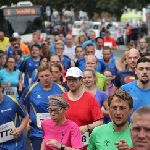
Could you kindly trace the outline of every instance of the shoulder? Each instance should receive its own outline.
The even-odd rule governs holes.
[[[130,82],[121,86],[121,89],[128,90],[133,88],[134,86],[135,88],[136,82],[137,81],[132,81],[134,82]]]
[[[68,119],[67,122],[71,127],[72,128],[79,128],[79,126],[74,122]]]
[[[96,72],[97,79],[98,78],[104,78],[105,79],[104,75],[99,73],[100,72]]]
[[[106,95],[107,97],[107,95],[104,91],[97,89],[96,93],[99,95]]]
[[[57,84],[53,82],[53,88],[57,88],[58,89],[63,93],[65,92],[65,88],[61,85]]]
[[[51,123],[53,121],[50,119],[45,119],[42,121],[42,125],[46,125]]]
[[[94,95],[86,91],[85,90],[83,97],[86,101],[88,101],[92,102],[94,98],[94,101],[96,99]]]

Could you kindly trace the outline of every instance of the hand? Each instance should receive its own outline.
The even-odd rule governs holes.
[[[11,86],[11,82],[8,81],[6,84],[6,87],[10,87]]]
[[[117,145],[118,150],[127,150],[129,147],[126,141],[124,140],[120,140],[120,141],[115,143],[116,147]]]
[[[19,87],[18,91],[19,89],[19,92],[22,92],[22,87]]]
[[[83,133],[88,132],[88,130],[87,126],[81,126],[79,127],[81,134],[85,134]]]
[[[45,144],[51,146],[58,149],[61,149],[61,145],[57,140],[51,139],[49,140],[47,140],[49,141]]]
[[[19,128],[15,128],[11,133],[15,138],[18,138],[22,132],[22,130],[18,127]]]
[[[32,122],[29,118],[29,120],[27,124],[27,129],[28,131],[32,130],[32,126],[30,125]]]

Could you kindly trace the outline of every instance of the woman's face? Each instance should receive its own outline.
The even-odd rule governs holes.
[[[113,78],[113,76],[111,72],[110,71],[106,71],[105,70],[104,75],[106,78],[107,84],[110,84]]]
[[[61,73],[58,67],[56,67],[52,66],[51,68],[52,76],[52,80],[55,82],[59,81],[61,76]]]
[[[84,71],[83,74],[83,82],[86,87],[90,87],[94,85],[95,85],[96,79],[93,75],[91,71]]]
[[[1,66],[4,66],[6,63],[6,55],[5,55],[1,57]]]
[[[16,65],[15,59],[13,58],[9,58],[7,62],[7,68],[11,70],[13,70]]]
[[[58,123],[63,119],[61,118],[64,118],[66,110],[65,109],[58,106],[50,106],[49,105],[48,110],[50,114],[50,116],[53,121],[53,122],[57,124]]]
[[[79,43],[81,43],[85,42],[85,39],[82,35],[79,39]]]
[[[40,63],[41,64],[47,64],[48,63],[48,59],[47,58],[43,58]]]
[[[17,61],[18,61],[22,58],[21,57],[19,54],[15,53],[14,56]]]

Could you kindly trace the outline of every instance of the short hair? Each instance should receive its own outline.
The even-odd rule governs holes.
[[[76,52],[78,48],[81,48],[83,51],[82,46],[76,46],[75,51]]]
[[[143,106],[134,111],[131,117],[131,124],[133,120],[133,119],[136,114],[141,115],[147,114],[150,115],[150,106]]]
[[[63,46],[64,48],[64,42],[61,40],[57,40],[59,41],[55,42],[55,48],[58,44],[58,46]]]
[[[125,90],[120,89],[116,90],[110,97],[109,95],[108,102],[108,106],[112,105],[111,104],[111,100],[112,101],[114,97],[116,97],[124,101],[128,101],[129,107],[131,110],[133,107],[133,100],[131,96],[125,91]]]
[[[95,85],[97,81],[96,71],[92,68],[90,67],[88,67],[82,72],[89,71],[92,73],[92,74],[95,79],[96,77]]]
[[[138,59],[137,64],[138,66],[139,63],[143,63],[147,62],[150,63],[150,59],[149,59],[145,57],[142,57]]]
[[[51,68],[49,64],[41,64],[38,68],[38,75],[41,71],[42,72],[46,70],[49,70],[51,73]]]
[[[107,30],[106,29],[105,34],[110,34],[110,32],[111,31]]]
[[[93,47],[95,46],[91,43],[88,43],[85,48],[85,51],[87,47],[93,46]]]
[[[103,41],[103,37],[99,37],[95,38],[95,40],[97,43],[98,39],[102,39]]]
[[[95,33],[96,35],[96,32],[94,31],[90,31],[90,33]]]
[[[105,46],[104,45],[103,50],[110,50],[111,53],[111,50],[109,46]]]
[[[34,36],[35,35],[39,36],[39,33],[37,32],[33,32],[32,36],[33,35]]]
[[[104,75],[104,72],[108,71],[109,72],[113,75],[112,71],[109,69],[105,69],[103,72]]]
[[[17,41],[17,38],[13,37],[10,37],[9,40],[9,42],[13,42]]]
[[[49,101],[54,100],[60,101],[65,107],[65,108],[70,106],[69,105],[69,104],[64,96],[58,94],[56,95],[50,96],[49,100],[48,98],[48,104],[49,102]]]
[[[13,54],[14,56],[17,52],[18,55],[22,56],[22,50],[20,49],[15,49]]]
[[[33,47],[37,47],[40,51],[41,47],[39,44],[33,44],[31,47],[31,51],[32,51]]]
[[[150,56],[150,53],[148,52],[147,52],[143,55],[141,55],[143,56],[141,57]]]
[[[94,55],[88,55],[85,59],[85,63],[87,59],[87,58],[91,56],[94,56],[96,60],[96,65],[98,62],[98,60],[96,56]]]
[[[53,56],[57,56],[59,59],[61,63],[61,59],[60,56],[59,56],[56,54],[52,54],[51,56],[50,54],[49,61],[51,61],[51,59]]]

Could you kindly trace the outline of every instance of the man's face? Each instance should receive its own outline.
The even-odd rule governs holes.
[[[134,147],[135,150],[150,150],[150,115],[148,114],[138,115],[140,114],[135,114],[133,117],[132,122],[132,126],[130,131],[132,140]]]
[[[50,63],[51,64],[57,63],[60,64],[61,63],[60,60],[59,56],[55,55],[53,56],[51,56]]]
[[[64,46],[58,45],[55,46],[56,53],[58,56],[62,56],[62,55],[64,51]]]
[[[103,43],[103,39],[98,39],[96,45],[97,43],[97,47],[99,50],[102,49]]]
[[[61,40],[63,40],[64,36],[63,34],[59,34],[60,41]]]
[[[72,45],[73,41],[73,38],[71,36],[67,36],[69,37],[66,37],[66,44],[68,45]]]
[[[68,85],[69,90],[74,91],[78,90],[80,87],[82,83],[82,79],[77,78],[73,77],[66,77],[67,87]]]
[[[91,32],[90,35],[90,39],[93,41],[95,41],[96,36],[95,32]]]
[[[103,58],[105,62],[109,62],[109,61],[111,57],[111,51],[109,50],[103,50]]]
[[[96,70],[97,64],[97,62],[95,56],[91,57],[87,57],[85,63],[86,68],[89,67],[94,68],[92,69]]]
[[[135,71],[135,72],[137,75],[139,82],[140,80],[142,84],[147,84],[150,80],[150,63],[148,62],[144,62],[146,63],[139,63],[138,62],[137,67]]]
[[[39,40],[39,36],[37,35],[33,35],[33,40],[34,42],[38,42]]]
[[[129,52],[128,56],[127,57],[127,63],[129,66],[129,68],[135,69],[137,64],[137,62],[140,56],[139,57],[138,53],[133,51],[134,52]]]
[[[126,101],[120,99],[117,97],[113,97],[113,101],[112,99],[110,106],[109,107],[109,111],[111,118],[114,123],[116,127],[123,127],[126,123],[130,114],[132,111],[133,110],[129,108],[129,104],[127,100],[124,100]]]
[[[39,78],[41,83],[43,87],[47,87],[47,86],[51,85],[52,80],[52,76],[50,70],[47,69],[47,70],[39,72],[38,74],[38,78]]]
[[[85,53],[87,55],[95,55],[95,50],[94,46],[86,46]]]
[[[140,39],[139,43],[140,49],[145,49],[147,45],[146,40],[142,38],[143,39]]]
[[[31,52],[32,56],[35,57],[39,57],[41,53],[40,49],[38,47],[34,46],[33,45]]]
[[[110,33],[106,33],[105,36],[107,38],[111,37],[110,36]]]
[[[3,40],[4,38],[4,33],[2,32],[0,32],[0,40]]]

